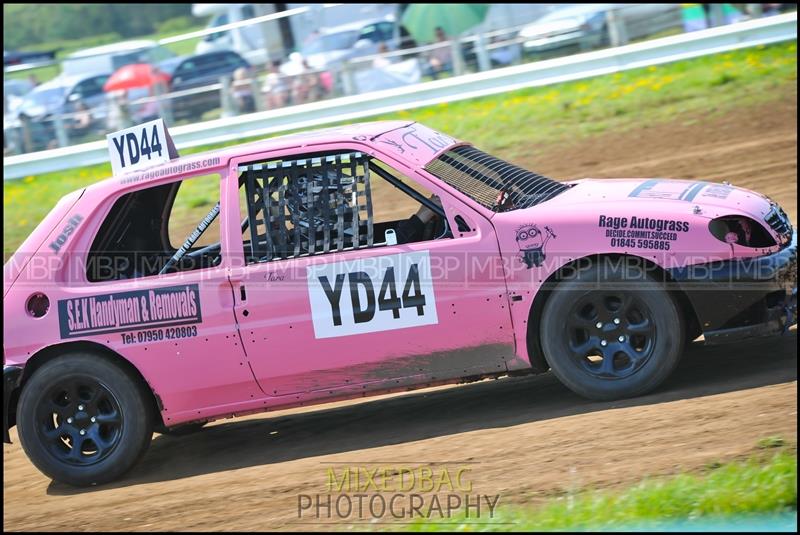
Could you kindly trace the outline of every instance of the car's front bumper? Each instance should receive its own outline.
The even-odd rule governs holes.
[[[4,432],[4,443],[11,443],[9,431],[10,427],[15,424],[13,416],[10,411],[12,410],[11,403],[12,397],[19,386],[23,373],[22,367],[4,365],[3,375],[4,381],[3,389],[4,395],[4,406],[3,410],[4,422],[3,426]]]
[[[754,337],[784,333],[797,322],[797,234],[795,230],[789,244],[776,253],[758,257],[695,265],[668,270],[670,276],[687,296],[697,315],[706,343],[724,343]]]

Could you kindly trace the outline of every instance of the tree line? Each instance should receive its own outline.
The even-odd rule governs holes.
[[[191,17],[191,4],[115,4],[3,4],[3,29],[4,49],[13,50],[33,47],[40,49],[42,44],[109,34],[116,34],[123,38],[130,38],[154,33],[163,22],[176,17]]]

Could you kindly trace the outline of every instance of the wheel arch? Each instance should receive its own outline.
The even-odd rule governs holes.
[[[540,317],[545,305],[559,283],[566,278],[578,268],[587,267],[605,259],[614,261],[633,260],[644,264],[648,272],[656,276],[659,281],[669,285],[668,292],[677,305],[684,324],[688,343],[702,334],[701,325],[694,309],[688,297],[678,286],[661,266],[646,258],[636,255],[616,253],[600,253],[574,259],[555,269],[543,283],[535,296],[529,311],[528,317],[526,338],[527,350],[532,369],[536,373],[545,373],[550,367],[542,349],[539,334],[539,322],[534,319]]]
[[[122,368],[134,379],[145,394],[149,401],[155,426],[163,426],[163,421],[161,415],[162,404],[159,396],[142,374],[139,369],[123,356],[110,348],[100,343],[84,340],[60,343],[49,346],[38,351],[28,359],[24,367],[20,385],[16,390],[13,402],[9,408],[9,417],[15,417],[16,409],[16,400],[27,382],[39,368],[53,359],[68,352],[77,351],[82,351],[94,354]]]

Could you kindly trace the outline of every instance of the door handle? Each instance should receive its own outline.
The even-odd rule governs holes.
[[[242,304],[246,303],[247,298],[247,294],[245,286],[243,279],[236,278],[230,277],[229,282],[230,286],[229,287],[232,292],[234,306],[237,305],[237,298],[238,300],[238,304]]]

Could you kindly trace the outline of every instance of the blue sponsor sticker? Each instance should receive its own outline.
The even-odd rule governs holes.
[[[200,323],[202,319],[198,284],[191,284],[158,288],[71,298],[58,301],[61,338],[88,336],[126,331],[157,326],[162,327]]]

